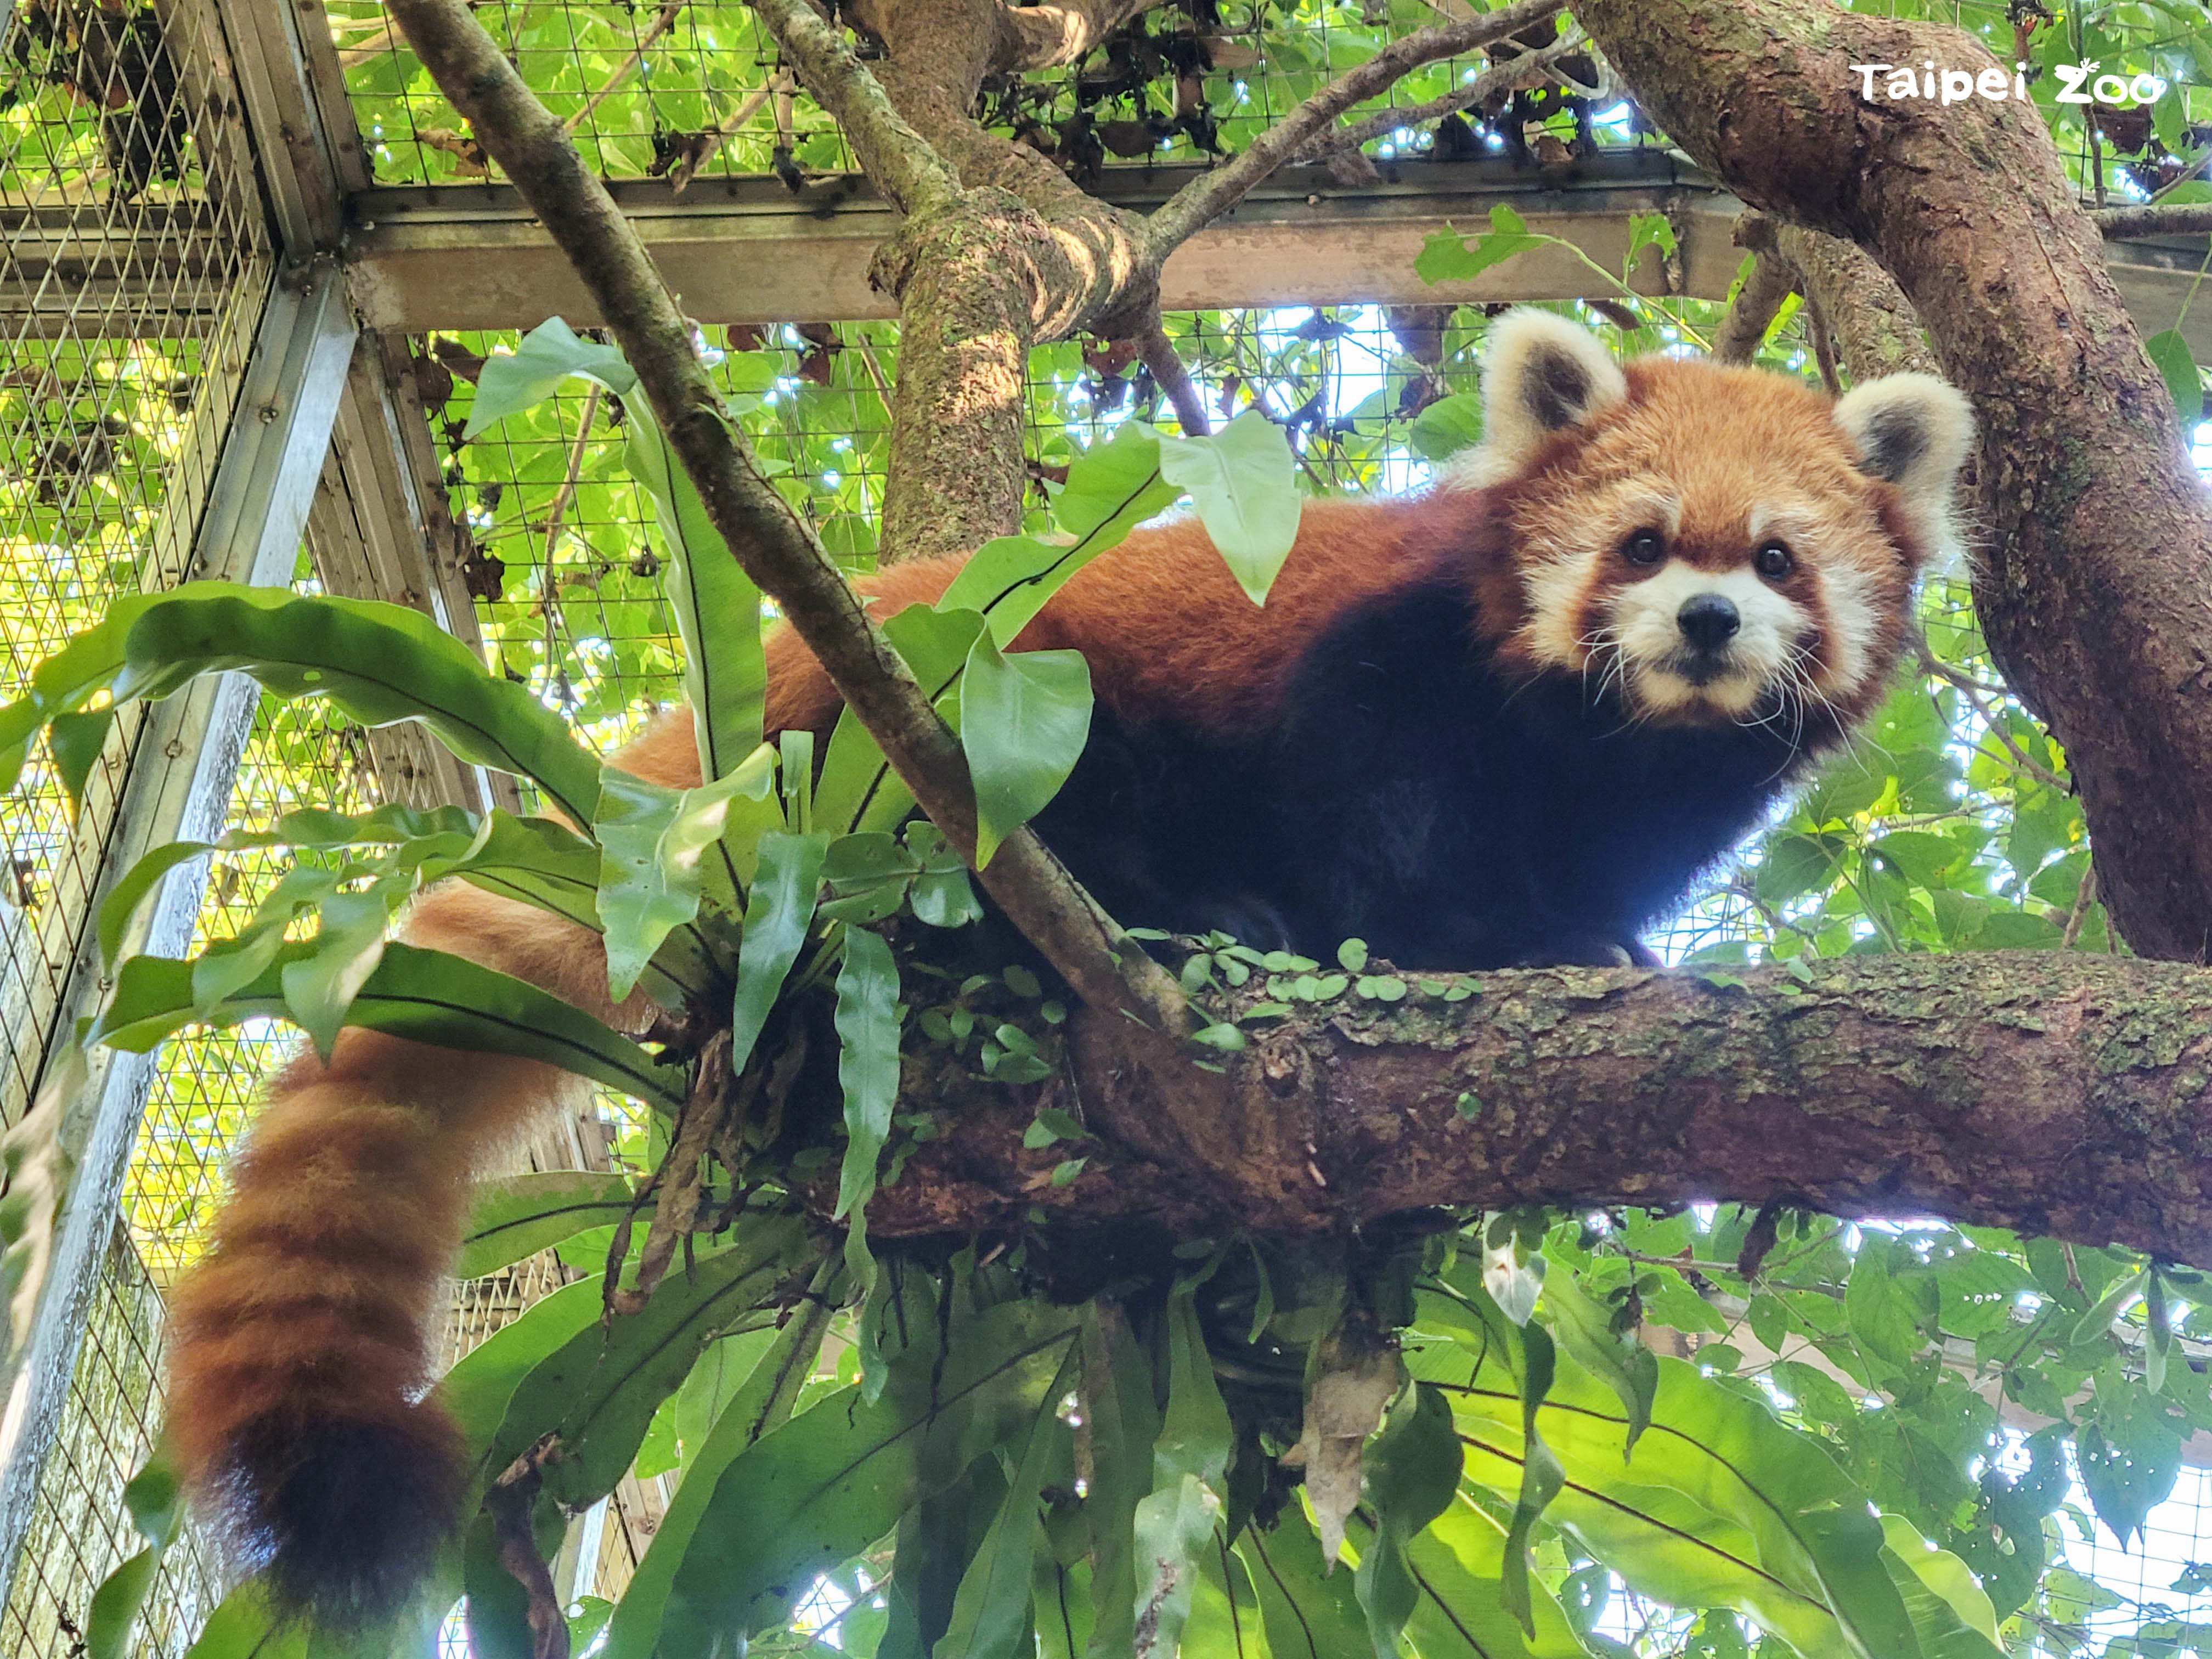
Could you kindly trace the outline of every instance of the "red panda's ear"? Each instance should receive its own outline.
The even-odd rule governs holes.
[[[1903,373],[1862,383],[1838,400],[1832,410],[1836,422],[1856,450],[1861,471],[1893,485],[1918,523],[1933,555],[1941,562],[1958,550],[1954,499],[1957,475],[1974,441],[1975,424],[1969,401],[1955,388],[1930,374]]]
[[[1589,331],[1553,313],[1522,307],[1492,322],[1482,344],[1483,436],[1480,445],[1451,458],[1440,471],[1439,481],[1448,487],[1478,487],[1511,477],[1540,443],[1553,433],[1583,423],[1629,395],[1626,375],[1602,343]]]

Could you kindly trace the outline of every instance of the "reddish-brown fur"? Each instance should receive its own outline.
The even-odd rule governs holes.
[[[188,1481],[218,1512],[226,1505],[249,1553],[266,1518],[239,1499],[276,1477],[240,1446],[303,1442],[342,1425],[380,1433],[419,1470],[422,1502],[448,1501],[458,1490],[455,1432],[434,1402],[414,1403],[431,1378],[434,1301],[467,1217],[471,1182],[579,1088],[574,1079],[534,1061],[452,1052],[350,1027],[341,1033],[328,1066],[305,1053],[274,1079],[204,1259],[173,1293],[168,1402],[174,1443]],[[1021,649],[1078,646],[1089,656],[1101,700],[1131,719],[1175,708],[1226,734],[1264,725],[1297,647],[1352,598],[1443,555],[1476,498],[1446,495],[1412,501],[1309,503],[1297,544],[1264,611],[1245,599],[1194,520],[1139,532],[1080,571],[1022,635]],[[513,973],[629,1030],[642,1024],[643,1006],[610,1006],[599,937],[539,911],[457,882],[431,890],[409,912],[400,936]],[[768,726],[829,732],[842,706],[826,677],[793,634],[780,627],[769,638]],[[651,781],[686,787],[700,779],[690,714],[681,708],[654,721],[614,763]],[[878,618],[939,596],[963,562],[955,557],[894,567],[860,581]],[[351,1599],[373,1602],[379,1587],[362,1585]]]
[[[434,1403],[412,1403],[429,1380],[433,1303],[465,1220],[470,1179],[576,1085],[532,1061],[451,1053],[359,1030],[344,1031],[328,1066],[305,1054],[275,1081],[204,1261],[183,1279],[173,1299],[170,1422],[188,1480],[218,1507],[231,1502],[250,1545],[270,1526],[271,1494],[319,1435],[356,1425],[414,1478],[423,1513],[404,1545],[420,1557],[451,1521],[436,1509],[457,1491],[455,1433]],[[1215,738],[1250,738],[1271,727],[1304,646],[1363,599],[1449,561],[1473,592],[1476,623],[1509,662],[1529,604],[1511,558],[1475,554],[1508,544],[1474,530],[1503,514],[1518,530],[1565,513],[1604,461],[1603,443],[1566,434],[1549,441],[1519,478],[1494,493],[1442,491],[1411,500],[1308,502],[1297,540],[1264,611],[1246,600],[1198,522],[1188,520],[1137,533],[1081,570],[1022,634],[1019,647],[1082,649],[1102,705],[1133,728],[1169,714]],[[1856,473],[1822,400],[1770,375],[1746,374],[1730,391],[1757,404],[1668,411],[1664,463],[1691,503],[1685,533],[1741,558],[1744,539],[1729,491],[1784,449],[1798,481],[1869,522],[1868,574],[1880,580],[1887,628],[1875,653],[1887,665],[1905,622],[1911,545],[1879,485]],[[642,1023],[641,1006],[611,1007],[597,935],[458,883],[428,892],[409,915],[402,935],[517,975],[630,1030]],[[829,732],[841,706],[827,678],[793,634],[778,629],[769,640],[768,726]],[[615,763],[658,782],[689,786],[699,779],[689,712],[679,710],[652,725]],[[945,559],[896,567],[860,582],[878,617],[939,596],[962,561]],[[1671,364],[1632,365],[1638,394],[1618,422],[1668,398]],[[1627,442],[1621,465],[1650,462],[1650,445]],[[384,1586],[353,1585],[351,1601],[373,1603]],[[1705,500],[1722,507],[1710,527],[1696,519]],[[1849,714],[1880,692],[1870,681]],[[349,1539],[312,1540],[342,1552]]]

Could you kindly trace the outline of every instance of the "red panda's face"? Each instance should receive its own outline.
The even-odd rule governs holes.
[[[1871,382],[1837,402],[1778,374],[1659,356],[1620,367],[1591,335],[1548,313],[1521,311],[1494,325],[1486,349],[1484,445],[1447,468],[1445,484],[1488,483],[1511,519],[1523,604],[1504,653],[1528,671],[1578,674],[1594,693],[1616,690],[1632,717],[1674,723],[1750,723],[1824,709],[1847,725],[1877,701],[1907,635],[1914,580],[1923,562],[1952,540],[1949,495],[1972,430],[1963,398],[1941,382],[1917,374]]]

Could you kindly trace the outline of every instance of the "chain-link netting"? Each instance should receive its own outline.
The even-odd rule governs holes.
[[[30,666],[122,596],[176,582],[227,428],[273,266],[241,118],[211,7],[27,0],[0,26],[0,701],[19,695]],[[100,1268],[78,1364],[0,1623],[0,1650],[27,1659],[77,1653],[92,1589],[138,1545],[120,1498],[158,1423],[159,1297],[128,1230],[120,1228]],[[50,1045],[141,723],[118,720],[74,816],[53,771],[37,763],[0,810],[0,1123],[21,1115]],[[204,1553],[190,1543],[170,1553],[149,1603],[139,1651],[180,1654],[212,1602],[215,1586]],[[165,1095],[198,1085],[173,1066],[159,1087]]]

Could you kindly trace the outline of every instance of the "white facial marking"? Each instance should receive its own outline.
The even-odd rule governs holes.
[[[1808,624],[1803,610],[1747,568],[1714,573],[1676,560],[1650,577],[1619,589],[1610,599],[1609,631],[1623,653],[1631,702],[1644,712],[1663,714],[1701,705],[1735,719],[1751,714],[1769,685],[1782,675]],[[1689,677],[1690,659],[1678,616],[1690,599],[1709,593],[1731,601],[1740,618],[1738,630],[1719,656],[1718,672],[1701,684]]]
[[[1524,577],[1530,617],[1520,634],[1536,659],[1569,669],[1580,669],[1594,641],[1584,640],[1583,601],[1605,562],[1618,556],[1619,542],[1638,527],[1653,527],[1671,539],[1679,531],[1681,510],[1678,497],[1644,483],[1635,482],[1612,489],[1592,505],[1592,513],[1582,522],[1547,526],[1545,538],[1550,555],[1530,567]]]
[[[1858,690],[1865,677],[1878,626],[1878,612],[1869,575],[1847,564],[1834,562],[1816,570],[1828,618],[1825,671],[1815,676],[1820,689],[1827,695],[1848,695]]]

